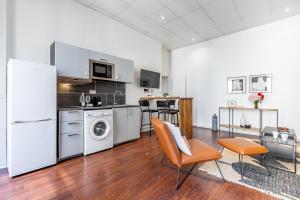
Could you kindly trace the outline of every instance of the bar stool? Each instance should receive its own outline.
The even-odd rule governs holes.
[[[168,101],[157,101],[158,119],[159,118],[160,120],[160,114],[164,114],[164,121],[167,121],[167,118],[169,118],[168,114],[169,114],[170,109]]]
[[[150,132],[149,136],[151,136],[152,132],[152,126],[151,121],[152,115],[153,113],[157,113],[158,111],[154,109],[150,109],[150,104],[148,100],[139,100],[139,103],[141,111],[141,119],[140,132],[142,131],[142,127],[144,126],[148,126],[149,125],[150,127]],[[144,124],[143,123],[143,119],[144,113],[148,113],[149,117],[149,124]]]
[[[175,103],[176,105],[176,100],[167,100],[169,105],[169,114],[171,117],[171,123],[178,126],[179,125],[178,114],[179,116],[178,112],[179,114],[179,109],[176,109]],[[175,121],[175,117],[176,115],[176,119]],[[174,119],[174,123],[173,121]],[[178,105],[179,107],[179,104]]]

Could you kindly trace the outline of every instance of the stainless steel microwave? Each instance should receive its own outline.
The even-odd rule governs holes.
[[[113,80],[114,78],[114,64],[110,63],[102,62],[91,60],[90,61],[90,78],[93,79],[109,80]]]

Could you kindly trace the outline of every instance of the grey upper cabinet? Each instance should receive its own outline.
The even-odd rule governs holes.
[[[139,107],[128,107],[126,108],[114,108],[114,145],[117,144],[124,143],[124,142],[140,138],[140,112]]]
[[[77,47],[59,42],[55,42],[51,45],[50,50],[50,62],[51,64],[56,66],[57,68],[58,76],[67,77],[77,78],[82,79],[89,79],[89,50]]]
[[[54,42],[50,47],[50,64],[55,65],[57,68],[58,76],[63,77],[82,79],[90,79],[90,60],[98,61],[99,62],[110,63],[115,65],[114,70],[114,81],[130,83],[134,82],[134,65],[133,61],[125,59],[102,53],[82,48],[70,45],[60,42]]]
[[[141,112],[139,107],[129,107],[128,110],[128,129],[127,139],[130,140],[131,140],[135,139],[140,138],[140,118]]]
[[[113,109],[114,125],[114,131],[113,129],[114,135],[114,144],[117,144],[122,143],[127,141],[127,121],[128,109],[126,108],[115,108]]]
[[[89,51],[89,59],[102,62],[115,64],[115,57],[110,55],[94,51]]]
[[[134,82],[134,65],[133,61],[121,58],[116,57],[115,60],[115,80],[121,82],[128,82],[126,83]]]

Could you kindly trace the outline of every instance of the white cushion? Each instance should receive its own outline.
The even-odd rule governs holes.
[[[176,142],[177,145],[180,150],[190,156],[192,155],[191,151],[190,146],[185,136],[182,136],[180,129],[180,128],[168,122],[165,122],[167,125]]]

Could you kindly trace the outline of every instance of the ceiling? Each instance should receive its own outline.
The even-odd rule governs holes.
[[[168,49],[175,49],[215,38],[274,21],[300,14],[300,0],[74,0],[80,3],[120,22],[130,27],[162,42]]]

